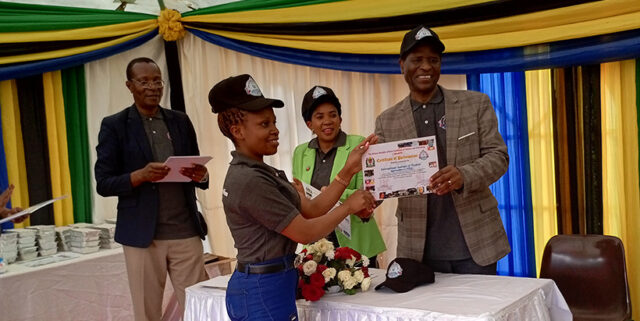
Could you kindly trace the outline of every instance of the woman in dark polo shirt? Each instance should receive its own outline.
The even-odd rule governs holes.
[[[209,99],[213,112],[218,114],[218,124],[222,133],[234,142],[235,150],[223,186],[223,204],[226,216],[237,250],[238,267],[232,276],[227,289],[226,300],[228,314],[232,320],[298,320],[295,300],[298,275],[292,264],[297,243],[309,243],[327,235],[350,213],[356,213],[364,218],[370,216],[376,204],[370,193],[361,190],[355,192],[340,206],[331,210],[342,194],[352,177],[361,170],[361,158],[369,144],[377,142],[377,137],[372,135],[356,146],[349,156],[344,167],[321,194],[312,200],[301,197],[302,192],[298,182],[296,187],[290,183],[283,172],[263,163],[263,156],[277,153],[279,131],[275,124],[276,120],[273,108],[283,107],[283,101],[265,98],[252,78],[246,74],[225,79],[214,86],[209,93]]]

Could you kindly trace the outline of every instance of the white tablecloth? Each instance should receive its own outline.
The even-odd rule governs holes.
[[[564,299],[553,281],[548,279],[542,279],[496,276],[444,274],[437,274],[435,283],[418,287],[406,293],[396,293],[387,289],[374,291],[374,286],[384,281],[385,270],[371,269],[373,280],[370,291],[350,296],[341,293],[327,294],[317,302],[297,301],[299,317],[301,321],[392,321],[447,320],[472,321],[479,320],[511,320],[515,321],[536,320],[571,321],[572,316]],[[228,320],[225,304],[225,287],[230,276],[223,276],[197,284],[186,289],[186,297],[185,321],[214,320]],[[213,288],[205,285],[218,287]]]
[[[6,321],[81,320],[133,320],[132,306],[122,248],[101,251],[70,260],[32,268],[16,263],[8,265],[8,272],[0,275],[0,320]]]

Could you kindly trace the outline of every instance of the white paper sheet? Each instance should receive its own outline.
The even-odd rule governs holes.
[[[349,239],[351,239],[351,229],[350,214],[344,220],[340,222],[337,228]],[[314,187],[306,183],[302,182],[305,191],[305,195],[310,199],[316,198],[321,192]],[[332,210],[342,204],[339,200],[332,208]]]
[[[39,203],[28,208],[22,211],[12,215],[0,220],[0,224],[7,222],[19,217],[26,215],[31,214],[43,207],[52,203],[58,200],[63,199],[68,197],[68,195],[64,195],[50,200]]]
[[[156,183],[169,182],[188,182],[192,180],[185,176],[180,173],[180,169],[184,167],[191,167],[195,164],[204,165],[213,158],[210,156],[171,156],[165,161],[164,165],[170,167],[170,171],[163,179],[156,181]]]

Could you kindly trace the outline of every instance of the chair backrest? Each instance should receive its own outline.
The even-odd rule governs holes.
[[[629,320],[631,316],[631,305],[623,244],[619,238],[613,236],[593,235],[556,235],[550,239],[545,248],[541,266],[540,277],[553,279],[563,295],[573,314],[575,321],[598,320]]]

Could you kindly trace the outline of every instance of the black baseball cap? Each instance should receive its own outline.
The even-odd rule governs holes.
[[[303,99],[301,109],[303,118],[306,122],[310,120],[317,106],[323,103],[328,102],[333,104],[336,108],[338,112],[338,115],[341,115],[341,105],[337,97],[334,92],[330,88],[322,86],[314,86],[306,93]]]
[[[210,91],[208,97],[213,113],[218,113],[230,108],[236,108],[248,111],[257,111],[269,107],[279,108],[285,106],[281,100],[275,99],[265,98],[254,79],[248,73],[236,76],[230,77],[217,83]]]
[[[435,50],[437,50],[441,55],[445,48],[444,44],[440,40],[437,34],[432,30],[422,25],[420,25],[405,34],[402,42],[400,50],[400,55],[403,60],[415,46],[422,43],[432,45]]]
[[[383,287],[386,287],[396,292],[406,293],[419,285],[431,283],[435,282],[435,276],[433,271],[429,266],[410,258],[396,258],[389,264],[386,275],[386,280],[382,283],[376,286],[375,290],[378,290]]]

